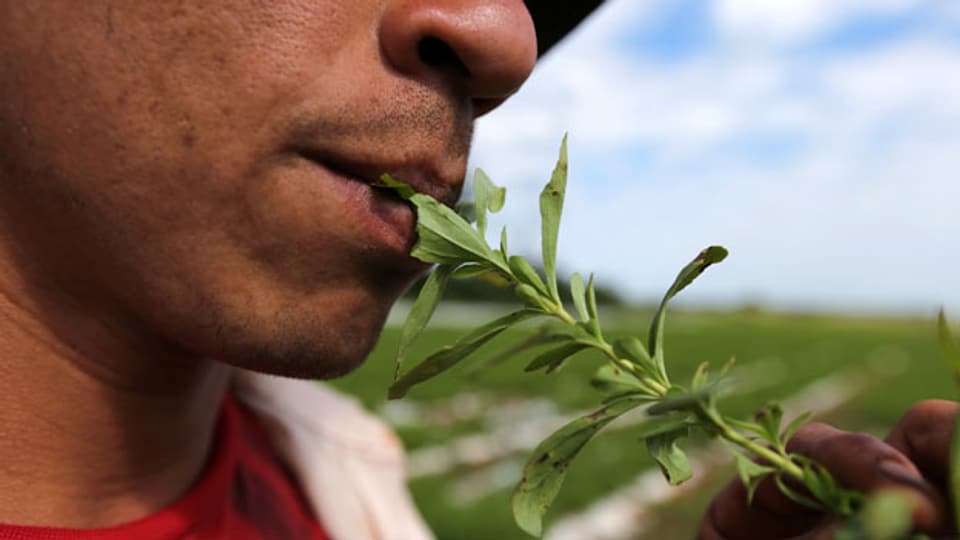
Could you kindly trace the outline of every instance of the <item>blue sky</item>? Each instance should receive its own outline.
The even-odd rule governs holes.
[[[960,315],[960,112],[960,2],[904,0],[608,0],[604,7],[542,61],[525,88],[512,101],[479,121],[472,162],[508,188],[507,205],[498,220],[509,228],[513,248],[529,254],[538,252],[539,238],[536,196],[552,167],[562,134],[570,132],[570,178],[560,246],[560,265],[566,271],[595,272],[600,280],[636,300],[653,300],[668,285],[676,271],[703,246],[720,243],[731,249],[731,257],[683,294],[689,304],[757,302],[787,308],[930,313],[943,303]]]

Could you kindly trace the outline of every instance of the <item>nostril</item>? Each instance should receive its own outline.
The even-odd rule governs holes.
[[[417,46],[417,52],[420,59],[423,64],[431,68],[449,71],[454,75],[466,78],[470,77],[470,71],[451,47],[442,40],[435,37],[428,36],[420,40]]]

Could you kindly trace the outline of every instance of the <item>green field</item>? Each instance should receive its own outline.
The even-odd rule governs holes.
[[[563,416],[597,405],[600,395],[586,383],[599,361],[588,356],[579,356],[553,376],[523,373],[524,358],[478,369],[517,333],[502,337],[457,368],[413,390],[405,399],[385,405],[386,389],[392,377],[397,330],[389,327],[371,358],[353,374],[333,383],[394,421],[421,473],[410,482],[417,503],[440,540],[507,540],[528,538],[514,526],[510,512],[510,494],[525,457],[521,442],[541,429],[558,428]],[[933,319],[860,318],[751,312],[673,312],[668,317],[666,340],[668,366],[674,379],[686,381],[698,363],[706,361],[719,368],[730,356],[736,356],[738,371],[754,391],[730,396],[722,405],[726,411],[747,416],[769,399],[789,397],[812,382],[841,373],[854,386],[851,399],[823,418],[844,428],[881,434],[911,403],[921,399],[952,396],[952,380],[938,356]],[[596,438],[572,466],[564,486],[546,522],[546,530],[563,515],[576,515],[595,501],[628,484],[652,465],[643,448],[627,429],[612,429]],[[700,515],[710,495],[731,473],[723,466],[713,468],[706,485],[654,508],[637,508],[637,516],[645,531],[633,538],[692,538]],[[626,332],[642,335],[651,314],[639,311],[622,314],[606,332],[611,338]],[[464,330],[439,327],[425,332],[417,350],[424,354],[455,339]],[[455,441],[462,455],[473,458],[441,467]]]

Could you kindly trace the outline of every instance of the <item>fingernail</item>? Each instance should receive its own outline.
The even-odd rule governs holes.
[[[896,461],[883,461],[877,466],[877,470],[888,479],[893,482],[909,486],[929,495],[933,493],[931,486],[916,472],[903,464]]]

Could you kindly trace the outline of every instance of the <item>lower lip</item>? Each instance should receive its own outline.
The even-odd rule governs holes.
[[[343,173],[316,161],[310,161],[313,165],[321,168],[335,180],[331,188],[338,191],[344,203],[343,209],[356,225],[362,228],[365,236],[376,244],[379,251],[386,251],[409,258],[409,253],[416,239],[415,225],[417,217],[411,206],[387,190],[373,187],[364,181]]]

